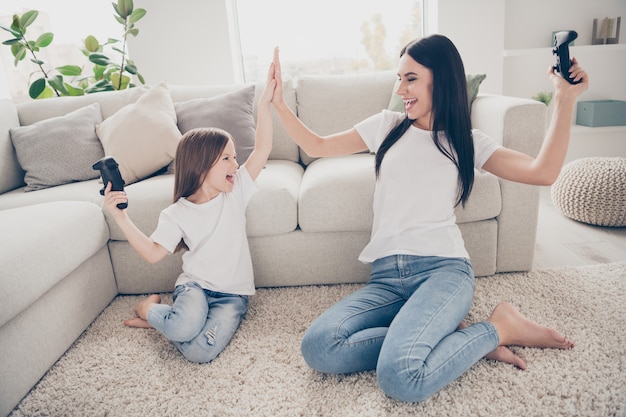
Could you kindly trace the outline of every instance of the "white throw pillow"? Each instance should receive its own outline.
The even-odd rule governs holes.
[[[174,159],[178,143],[182,135],[178,129],[175,109],[166,82],[161,82],[150,89],[135,102],[124,107],[96,126],[96,132],[107,156],[111,156],[118,162],[121,175],[127,185],[147,177],[166,166]]]

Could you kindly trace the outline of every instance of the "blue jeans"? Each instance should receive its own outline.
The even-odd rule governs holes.
[[[462,258],[422,257],[406,255],[394,255],[377,260],[372,264],[370,281],[365,286],[337,303],[316,319],[305,334],[302,343],[302,351],[305,361],[313,368],[324,373],[348,373],[376,369],[379,386],[390,396],[402,401],[415,402],[424,400],[457,378],[484,356],[498,347],[499,339],[493,324],[486,322],[477,323],[462,330],[456,330],[468,313],[473,300],[474,276],[470,262]]]
[[[172,306],[161,304],[153,306],[149,309],[147,319],[148,323],[170,340],[189,361],[200,363],[210,362],[221,353],[231,340],[240,324],[247,310],[248,300],[247,296],[221,293],[207,290],[192,282],[177,286],[173,294],[174,302]]]

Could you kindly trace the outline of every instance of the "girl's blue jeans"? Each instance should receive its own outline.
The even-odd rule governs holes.
[[[147,318],[148,323],[170,340],[189,361],[200,363],[211,362],[228,345],[240,324],[247,310],[248,300],[247,296],[221,293],[207,290],[192,282],[177,286],[173,294],[174,302],[172,306],[161,304],[152,306],[149,310]]]
[[[372,264],[370,281],[362,288],[337,303],[317,318],[306,332],[302,341],[302,352],[306,362],[314,369],[327,373],[348,373],[376,369],[378,383],[385,393],[401,401],[415,402],[424,400],[457,378],[481,358],[499,346],[499,336],[490,322],[481,322],[457,331],[458,326],[468,313],[472,303],[475,283],[471,264],[464,258],[423,257],[407,255],[395,255],[379,259]]]

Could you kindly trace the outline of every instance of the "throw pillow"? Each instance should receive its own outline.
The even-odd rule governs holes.
[[[250,85],[235,91],[223,94],[210,98],[199,98],[183,102],[175,103],[179,129],[183,134],[192,129],[202,127],[218,127],[228,132],[234,137],[238,163],[244,164],[255,145],[255,122],[253,112],[253,107],[255,91],[255,85]]]
[[[92,169],[92,164],[104,156],[103,148],[96,135],[95,126],[102,121],[100,107],[97,102],[62,116],[46,119],[30,125],[10,129],[11,140],[15,149],[18,161],[25,173],[24,181],[26,184],[25,191],[34,191],[68,183],[98,178],[98,172]]]
[[[473,103],[479,91],[479,87],[482,82],[486,77],[486,74],[466,74],[467,89],[468,95],[468,101],[470,112]],[[388,107],[389,110],[400,112],[404,112],[404,103],[398,94],[396,94],[397,87],[397,83],[396,81]]]
[[[107,156],[111,156],[118,162],[121,175],[127,185],[147,177],[169,164],[173,160],[181,135],[176,123],[176,114],[167,83],[161,82],[148,90],[134,103],[125,106],[96,126],[96,132]]]

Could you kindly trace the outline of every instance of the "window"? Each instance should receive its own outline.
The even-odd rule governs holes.
[[[273,48],[279,45],[284,78],[307,74],[336,74],[395,69],[400,50],[407,42],[423,35],[423,9],[422,0],[320,0],[305,2],[289,0],[236,0],[242,63],[245,82],[264,81],[268,66],[271,61]]]

